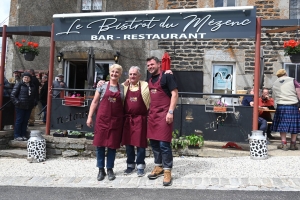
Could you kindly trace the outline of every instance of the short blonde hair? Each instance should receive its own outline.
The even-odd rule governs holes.
[[[109,67],[109,71],[110,73],[113,69],[117,69],[120,73],[121,75],[123,71],[123,70],[122,66],[121,66],[117,64],[114,64]]]

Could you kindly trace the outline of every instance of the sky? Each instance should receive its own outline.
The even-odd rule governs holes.
[[[10,4],[11,0],[0,0],[0,27],[4,26],[2,24],[2,23],[9,15],[10,8]],[[2,45],[2,37],[0,37],[0,48]],[[7,19],[5,24],[8,25],[8,19]],[[1,52],[1,48],[0,50]]]

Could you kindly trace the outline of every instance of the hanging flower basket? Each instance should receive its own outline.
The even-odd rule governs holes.
[[[291,56],[290,54],[290,59],[292,63],[300,63],[300,54],[292,54]]]
[[[284,50],[285,54],[283,55],[287,56],[290,56],[290,59],[292,63],[300,63],[300,41],[290,40],[289,41],[285,41],[284,44]]]
[[[85,101],[84,97],[66,97],[68,96],[64,97],[65,103],[64,105],[69,106],[84,106],[84,99]]]
[[[21,54],[25,54],[24,55],[25,60],[29,61],[33,61],[35,57],[39,55],[39,50],[38,48],[39,44],[31,41],[27,42],[27,44],[26,45],[26,40],[23,39],[22,42],[15,42],[15,44],[18,48],[18,50]]]
[[[32,52],[26,52],[25,54],[24,52],[24,57],[26,61],[33,61],[35,57],[35,54]]]

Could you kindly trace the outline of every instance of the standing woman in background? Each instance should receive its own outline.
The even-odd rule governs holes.
[[[31,74],[27,72],[24,72],[22,82],[18,83],[15,85],[11,94],[11,99],[13,103],[15,106],[16,114],[16,118],[14,130],[14,139],[18,141],[25,141],[29,138],[26,137],[27,126],[28,122],[32,109],[36,104],[36,90],[34,85],[31,81]]]
[[[124,90],[123,86],[118,83],[121,76],[123,70],[121,66],[117,64],[115,64],[109,67],[110,78],[109,82],[96,89],[95,95],[91,104],[88,116],[87,123],[86,121],[88,127],[92,127],[94,123],[92,117],[98,105],[98,107],[95,124],[94,133],[94,138],[93,145],[97,147],[97,167],[99,168],[99,172],[97,178],[98,181],[102,181],[105,177],[106,173],[104,169],[105,165],[105,148],[107,148],[107,161],[106,165],[108,177],[108,180],[115,180],[115,175],[113,171],[116,152],[116,149],[120,148],[121,139],[123,127],[123,106]]]
[[[276,74],[278,78],[274,83],[272,89],[273,92],[272,95],[275,101],[275,106],[277,106],[276,111],[274,115],[273,122],[271,129],[275,132],[280,132],[281,140],[281,144],[277,148],[287,151],[288,150],[297,150],[298,148],[296,145],[297,133],[300,133],[300,113],[298,105],[300,98],[300,84],[293,78],[287,76],[286,70],[282,69],[279,69]],[[286,136],[287,132],[291,134],[291,140],[290,147],[287,146]]]

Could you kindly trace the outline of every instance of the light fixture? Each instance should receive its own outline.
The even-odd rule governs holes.
[[[114,54],[114,59],[115,63],[119,63],[118,62],[120,56],[120,52],[116,52],[115,56]]]
[[[60,63],[62,61],[63,57],[63,53],[61,52],[59,52],[56,57],[57,57],[57,61]]]

